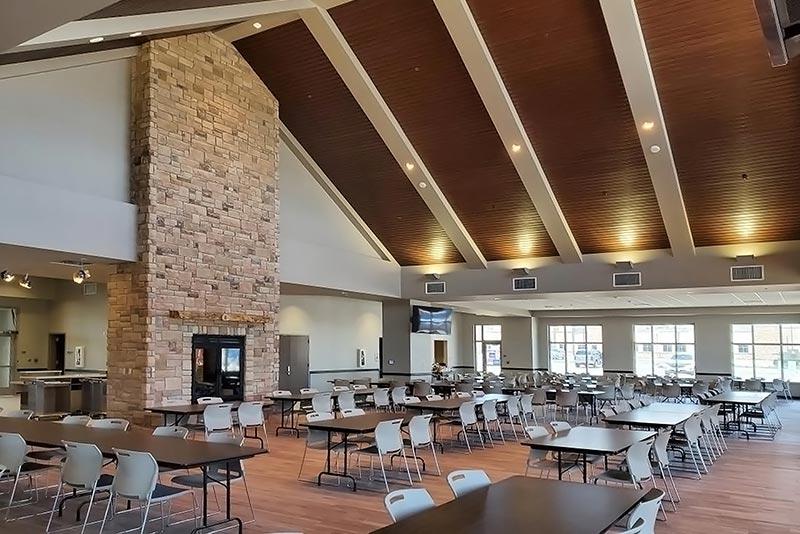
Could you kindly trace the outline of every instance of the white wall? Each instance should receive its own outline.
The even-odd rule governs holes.
[[[532,319],[528,317],[502,317],[482,316],[464,313],[460,315],[460,326],[457,349],[460,356],[454,365],[474,369],[475,363],[474,330],[475,325],[501,325],[501,352],[503,356],[503,367],[514,370],[531,370],[535,368],[533,352],[534,346],[532,332]]]
[[[309,335],[309,351],[310,385],[319,389],[332,389],[328,381],[337,378],[367,377],[378,378],[379,339],[382,334],[381,302],[322,296],[303,296],[281,295],[278,330],[281,335]],[[366,350],[368,364],[366,370],[357,370],[357,352],[359,348]]]
[[[282,143],[279,154],[280,198],[280,281],[285,282],[387,296],[398,297],[400,290],[400,267],[382,259],[288,148]]]
[[[107,346],[108,300],[105,284],[98,284],[97,295],[83,296],[82,287],[66,280],[61,286],[57,299],[53,301],[50,319],[50,328],[53,333],[64,333],[66,342],[65,369],[74,369],[74,350],[76,346],[84,346],[84,365],[82,370],[105,370],[107,366]]]

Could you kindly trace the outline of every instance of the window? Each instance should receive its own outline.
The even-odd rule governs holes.
[[[501,346],[502,332],[501,325],[475,325],[475,353],[476,371],[481,372],[491,372],[498,376],[501,372]]]
[[[603,359],[602,326],[598,325],[551,325],[549,329],[549,347],[550,371],[564,373],[587,373],[593,375],[603,375]]]
[[[732,324],[732,348],[733,370],[734,376],[744,378],[761,378],[770,380],[777,378],[794,381],[800,380],[800,324]]]
[[[685,378],[695,377],[695,350],[694,325],[690,324],[682,325],[634,325],[635,374],[641,376],[652,375]]]

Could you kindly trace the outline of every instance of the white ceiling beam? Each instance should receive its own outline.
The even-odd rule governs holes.
[[[469,266],[485,268],[487,262],[442,192],[381,95],[326,9],[317,7],[300,12],[302,19],[396,160],[421,197]]]
[[[388,250],[327,176],[285,125],[281,121],[279,130],[281,139],[336,205],[382,259],[398,265],[397,262]]]
[[[634,0],[599,0],[640,140],[673,255],[682,257],[695,255],[695,247],[689,223],[655,81]]]
[[[250,36],[288,23],[300,19],[300,15],[296,11],[288,12],[259,17],[254,17],[240,23],[230,25],[215,32],[220,37],[231,42],[245,38]],[[353,0],[316,0],[315,5],[327,10],[349,2]],[[253,25],[258,22],[258,27]]]
[[[25,42],[13,50],[17,51],[56,46],[63,46],[86,42],[93,37],[116,38],[124,38],[135,32],[142,32],[144,35],[187,30],[215,25],[233,23],[259,16],[283,13],[292,13],[315,5],[309,0],[262,0],[264,1],[204,8],[97,19],[79,20],[65,24]]]
[[[562,260],[568,263],[582,262],[582,254],[557,201],[543,169],[502,79],[474,18],[465,0],[433,0],[454,42],[475,86],[536,209]]]

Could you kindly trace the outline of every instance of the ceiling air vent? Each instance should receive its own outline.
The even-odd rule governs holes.
[[[751,281],[760,281],[764,280],[764,265],[746,265],[742,266],[731,266],[730,278],[732,282]]]
[[[537,278],[532,276],[527,277],[519,277],[513,278],[513,291],[532,291],[537,289]]]
[[[82,285],[82,287],[84,296],[92,296],[97,294],[97,283],[87,282]]]
[[[430,282],[425,282],[425,294],[446,294],[446,283],[443,281],[432,281]]]
[[[613,273],[613,287],[639,287],[642,285],[641,280],[641,272],[624,272],[622,273]]]

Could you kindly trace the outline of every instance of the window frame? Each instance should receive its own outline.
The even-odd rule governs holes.
[[[568,373],[567,355],[569,352],[569,345],[577,347],[584,346],[583,370],[579,370],[578,373],[592,374],[588,365],[589,359],[589,345],[599,345],[600,349],[600,372],[598,376],[603,376],[604,356],[603,324],[553,324],[547,326],[548,340],[548,368],[552,371],[564,374]],[[564,349],[563,358],[563,369],[554,370],[552,355],[554,345],[563,345]],[[567,341],[567,328],[583,328],[583,341]],[[600,333],[600,341],[590,341],[588,333],[590,328],[598,328]],[[563,341],[553,341],[552,328],[560,328]],[[595,366],[590,369],[597,369]]]
[[[637,367],[638,363],[637,354],[637,346],[648,349],[641,352],[649,352],[650,360],[650,371],[643,376],[655,376],[655,364],[656,346],[661,347],[662,352],[666,352],[663,348],[671,349],[674,355],[672,373],[673,371],[675,376],[680,377],[678,370],[678,347],[684,347],[683,353],[688,353],[685,347],[692,346],[693,364],[693,368],[692,377],[696,377],[697,373],[696,368],[696,325],[693,323],[644,323],[642,324],[633,324],[633,354],[634,374],[641,376]],[[656,327],[671,327],[673,330],[673,338],[673,343],[655,342],[655,331]],[[693,340],[691,343],[679,340],[678,327],[691,327]],[[637,328],[648,328],[650,333],[649,341],[638,341],[636,337],[636,332]]]
[[[731,342],[731,370],[733,375],[737,377],[737,368],[735,361],[737,355],[742,356],[749,352],[751,364],[750,368],[751,374],[748,376],[742,376],[743,379],[764,378],[756,376],[757,365],[756,346],[767,347],[778,347],[780,356],[778,368],[780,380],[786,380],[786,362],[785,353],[787,348],[800,346],[800,342],[796,343],[784,343],[784,327],[793,327],[800,328],[800,323],[732,323],[730,326]],[[756,342],[755,331],[758,326],[778,326],[778,342]],[[734,342],[734,327],[749,327],[750,333],[750,343]],[[742,347],[749,347],[749,351],[742,351]]]

